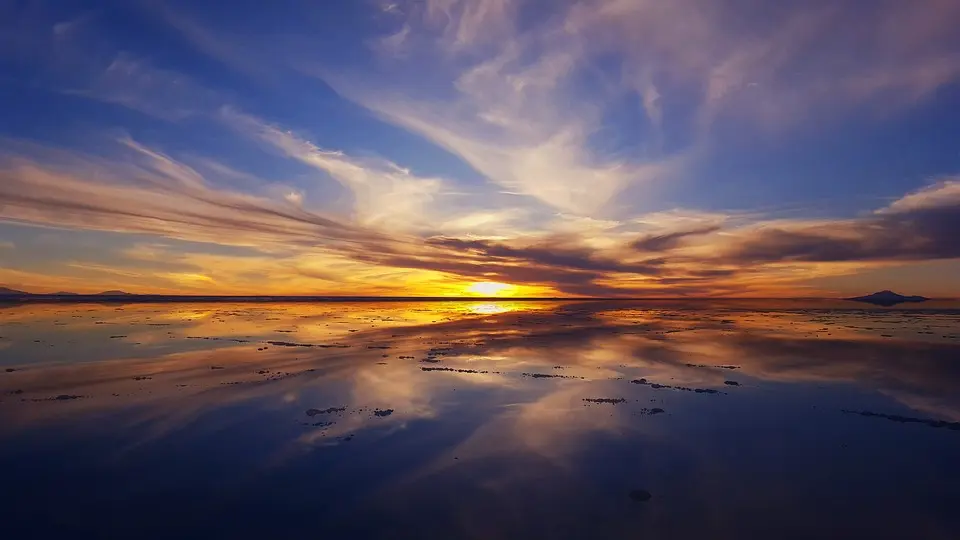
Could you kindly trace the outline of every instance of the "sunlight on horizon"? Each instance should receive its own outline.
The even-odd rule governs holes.
[[[508,296],[514,293],[517,288],[513,285],[497,282],[476,282],[467,287],[465,291],[469,294],[492,297],[495,296]]]

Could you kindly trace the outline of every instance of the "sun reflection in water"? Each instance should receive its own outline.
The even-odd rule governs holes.
[[[471,313],[487,315],[498,314],[516,310],[516,306],[506,303],[497,303],[489,302],[487,303],[478,303],[470,304],[466,307]]]

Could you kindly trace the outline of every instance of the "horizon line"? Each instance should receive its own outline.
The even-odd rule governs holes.
[[[203,295],[181,294],[146,294],[132,293],[114,294],[92,293],[25,293],[0,295],[0,303],[27,303],[33,301],[41,301],[70,303],[95,302],[139,302],[143,303],[185,301],[278,301],[301,302],[317,301],[324,302],[374,302],[378,301],[389,302],[415,301],[420,302],[503,302],[507,301],[550,302],[577,301],[645,301],[735,300],[841,300],[854,301],[854,297],[801,296],[781,297],[648,296],[644,297],[632,296],[628,297],[618,296],[604,297],[590,296],[568,297],[505,297],[445,296],[385,296],[363,295]],[[951,297],[932,297],[925,300],[957,300]]]

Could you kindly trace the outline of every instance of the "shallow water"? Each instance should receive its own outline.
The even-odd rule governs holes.
[[[8,539],[71,533],[73,538],[570,538],[958,538],[960,522],[960,305],[943,302],[881,309],[847,302],[424,302],[420,303],[31,305],[0,307],[0,512]]]

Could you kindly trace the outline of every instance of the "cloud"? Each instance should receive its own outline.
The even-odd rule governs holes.
[[[956,233],[960,228],[960,182],[944,181],[938,184],[907,195],[889,206],[865,217],[843,221],[829,221],[752,227],[739,236],[727,250],[721,259],[732,264],[749,264],[783,262],[823,262],[925,260],[960,258],[960,241]]]
[[[721,227],[716,225],[696,229],[676,231],[662,234],[647,235],[634,241],[630,246],[639,251],[652,251],[652,252],[673,250],[681,246],[684,240],[690,237],[706,235],[719,231]]]
[[[46,1],[24,3],[22,10],[13,9],[0,25],[0,32],[6,35],[0,43],[0,56],[7,57],[13,65],[28,66],[34,74],[29,83],[45,89],[125,107],[167,121],[178,121],[216,108],[224,99],[218,92],[211,90],[185,74],[161,67],[114,44],[102,29],[103,17],[95,12],[87,12],[65,19]]]
[[[58,167],[51,161],[41,163],[21,158],[11,158],[4,161],[0,170],[0,217],[12,221],[73,228],[154,234],[187,240],[238,245],[269,245],[276,242],[306,246],[352,243],[383,240],[383,236],[293,206],[242,193],[211,189],[196,170],[131,140],[121,140],[121,145],[129,149],[123,161],[106,164],[83,156],[50,152],[48,159],[64,160]]]
[[[555,266],[578,270],[624,272],[653,275],[658,274],[662,261],[649,263],[630,263],[609,259],[601,259],[591,250],[563,244],[559,241],[524,247],[513,247],[508,245],[482,240],[465,240],[453,238],[436,238],[427,240],[428,244],[453,249],[459,252],[466,252],[476,254],[490,260],[504,259],[541,266]]]
[[[287,156],[313,168],[322,171],[351,191],[354,199],[354,209],[359,222],[365,225],[385,228],[389,227],[403,229],[422,228],[428,225],[435,199],[444,195],[444,182],[438,178],[425,178],[414,175],[411,171],[386,160],[361,160],[349,157],[342,152],[322,149],[304,139],[248,115],[226,108],[221,113],[226,122],[246,135],[252,137]]]
[[[321,71],[320,75],[344,96],[372,109],[387,120],[425,137],[459,157],[490,180],[510,192],[527,196],[568,213],[595,214],[628,185],[672,176],[681,165],[679,156],[625,157],[626,153],[599,151],[591,147],[602,128],[605,101],[613,95],[605,90],[594,96],[579,95],[584,58],[582,41],[577,35],[565,36],[559,24],[538,33],[520,33],[515,27],[518,1],[437,1],[408,5],[402,28],[410,72],[418,73],[418,66],[431,65],[430,80],[437,83],[433,89],[423,88],[419,80],[389,79]],[[657,116],[656,88],[650,83],[645,103],[652,116]]]
[[[761,0],[748,2],[685,0],[665,3],[652,0],[608,0],[571,7],[563,21],[568,32],[590,38],[591,50],[621,57],[634,86],[641,92],[652,82],[668,107],[691,90],[702,89],[699,118],[705,131],[722,115],[771,127],[784,127],[812,117],[826,118],[825,114],[869,103],[898,108],[925,98],[941,86],[960,77],[960,40],[947,21],[960,16],[960,6],[950,0],[923,0],[915,2],[877,1],[867,10],[826,1],[766,3]]]
[[[629,186],[676,179],[709,145],[716,122],[735,121],[738,126],[783,130],[805,121],[830,120],[849,111],[872,107],[887,114],[931,96],[937,89],[960,78],[960,40],[947,22],[960,16],[958,4],[949,0],[881,1],[866,11],[830,2],[701,1],[603,0],[588,3],[554,2],[536,19],[524,19],[526,1],[441,0],[397,4],[405,16],[385,39],[403,39],[402,69],[376,74],[311,69],[345,96],[380,114],[384,119],[421,135],[454,154],[505,190],[532,197],[560,211],[605,218],[612,200]],[[621,98],[633,95],[647,122],[639,121],[643,140],[603,147],[609,118],[632,115]],[[673,133],[671,144],[664,145],[664,131]],[[697,120],[689,127],[690,108]]]
[[[457,52],[466,47],[490,43],[509,35],[519,2],[512,0],[427,0],[419,6],[411,2],[407,3],[408,14],[415,18],[420,18],[426,26],[438,32],[439,43],[448,49]]]
[[[15,155],[0,161],[0,220],[55,227],[147,234],[204,243],[256,247],[257,253],[176,256],[177,250],[164,250],[161,260],[171,263],[114,268],[135,284],[153,283],[159,289],[239,291],[314,291],[340,284],[340,289],[386,294],[407,290],[457,291],[470,281],[501,281],[526,287],[530,294],[563,294],[596,296],[744,294],[790,289],[809,277],[849,271],[848,265],[884,264],[897,261],[960,258],[955,232],[960,229],[960,191],[952,178],[908,194],[871,213],[856,218],[810,221],[724,219],[720,216],[679,211],[641,216],[622,222],[560,217],[575,225],[562,234],[539,230],[522,239],[507,226],[502,237],[476,237],[463,231],[517,219],[511,212],[477,212],[418,230],[388,226],[377,205],[361,206],[356,220],[340,220],[306,209],[298,193],[278,194],[275,199],[212,187],[200,171],[129,138],[118,140],[118,153],[112,160],[32,147],[31,158]],[[386,192],[386,199],[370,199],[386,206],[393,199],[403,202],[390,182],[420,182],[410,172],[383,165],[367,168],[337,152],[332,155],[278,129],[267,128],[277,147],[357,184],[358,194],[366,186]],[[88,271],[104,275],[104,264],[93,261],[73,261]],[[454,232],[436,235],[438,227]]]
[[[186,75],[173,71],[156,68],[146,61],[125,53],[120,53],[108,64],[86,81],[78,80],[75,87],[65,88],[66,92],[129,108],[165,120],[176,121],[214,109],[222,100],[219,94],[202,86]]]

